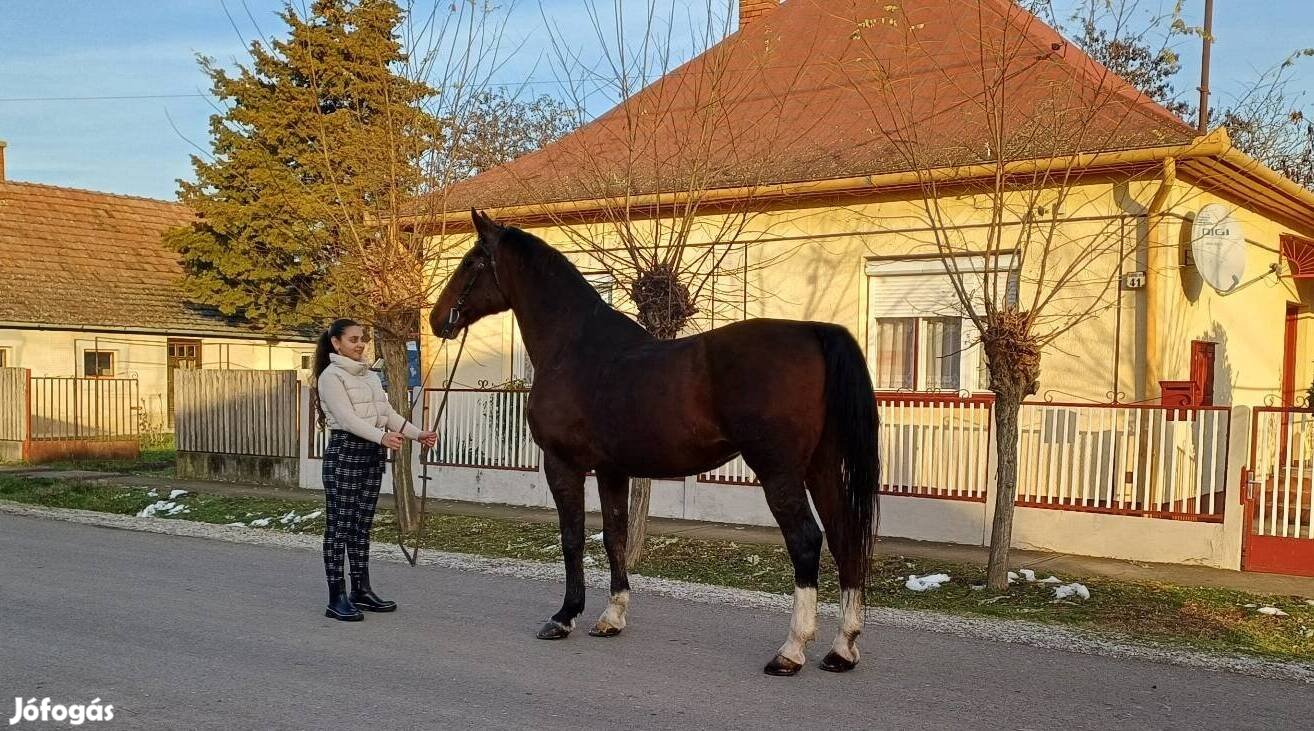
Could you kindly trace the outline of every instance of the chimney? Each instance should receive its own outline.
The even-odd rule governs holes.
[[[781,0],[739,0],[739,28],[742,29],[752,22],[779,6]]]
[[[0,139],[0,184],[6,181],[5,173],[5,150],[7,143]]]

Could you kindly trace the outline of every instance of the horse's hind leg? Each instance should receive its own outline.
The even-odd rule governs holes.
[[[537,633],[538,639],[564,639],[573,630],[575,618],[583,611],[585,600],[583,567],[585,523],[584,488],[585,472],[545,451],[544,470],[558,511],[566,578],[566,590],[562,607]]]
[[[628,477],[623,474],[602,470],[598,470],[597,477],[600,502],[602,512],[604,544],[608,557],[611,573],[610,597],[608,605],[589,634],[602,637],[616,636],[626,625],[630,594],[625,556],[628,524]]]
[[[795,572],[794,604],[788,638],[764,669],[768,675],[792,675],[798,672],[806,662],[805,648],[816,635],[816,602],[822,534],[811,512],[801,476],[788,475],[761,476],[768,504],[781,529]]]
[[[826,532],[826,542],[837,564],[841,591],[839,625],[831,649],[819,665],[825,671],[840,672],[851,670],[858,663],[859,653],[856,642],[863,625],[863,563],[866,559],[861,544],[845,537],[843,530],[843,513],[845,506],[841,496],[842,480],[839,457],[831,449],[833,442],[823,441],[815,455],[808,474],[807,485]]]

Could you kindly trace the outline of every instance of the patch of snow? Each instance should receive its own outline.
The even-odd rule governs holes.
[[[910,574],[905,582],[905,588],[912,591],[919,592],[938,589],[945,583],[950,581],[950,576],[946,574],[940,573],[919,577],[914,574]]]
[[[1305,600],[1306,605],[1314,606],[1314,599],[1309,599]]]
[[[540,549],[540,552],[550,552],[554,551],[559,550],[558,544],[550,544]]]
[[[1259,605],[1252,603],[1244,605],[1246,609],[1247,608],[1257,608]]]
[[[1036,583],[1047,584],[1063,584],[1062,580],[1055,576],[1051,575],[1045,579],[1039,581]]]
[[[970,587],[971,590],[976,591],[980,591],[986,588],[986,584],[972,584]]]
[[[604,535],[603,531],[598,533],[590,535],[588,538],[589,541],[595,542],[599,542],[603,541]]]
[[[187,490],[175,489],[170,492],[168,496],[168,500],[175,500],[180,497],[188,494]]]
[[[317,510],[310,513],[297,517],[294,522],[298,524],[302,522],[313,520],[319,517],[324,513],[320,510]]]
[[[759,555],[755,554],[752,554],[746,557],[746,562],[752,565],[757,565],[761,560]]]
[[[1259,613],[1271,616],[1284,617],[1289,615],[1286,612],[1278,608],[1270,606],[1266,606],[1256,609]]]
[[[160,500],[143,508],[137,515],[137,517],[155,517],[158,513],[177,514],[176,508],[180,507],[175,502]]]
[[[1036,582],[1036,576],[1034,570],[1028,569],[1019,569],[1018,573],[1028,582]]]
[[[176,504],[173,508],[169,509],[166,514],[170,516],[181,514],[190,513],[190,510],[183,505],[178,505]]]
[[[1014,583],[1019,579],[1019,575],[1016,572],[1010,571],[1008,573],[1008,583]]]
[[[152,497],[158,497],[158,493],[156,489],[152,488],[151,490],[146,493],[147,496]]]
[[[298,516],[295,511],[289,511],[278,519],[281,525],[289,525],[296,521]]]
[[[252,520],[249,524],[250,526],[255,527],[268,527],[273,519],[269,517],[259,518],[261,519]]]
[[[1084,600],[1088,600],[1091,596],[1088,588],[1080,583],[1074,582],[1072,583],[1055,587],[1055,600],[1062,600],[1071,597],[1078,597]]]

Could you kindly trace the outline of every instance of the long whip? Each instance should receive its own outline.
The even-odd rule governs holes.
[[[404,541],[406,537],[399,524],[398,537],[398,546],[412,568],[417,565],[427,512],[427,490],[430,478],[429,474],[430,460],[425,459],[422,451],[421,456],[422,467],[421,478],[422,485],[420,500],[420,509],[414,533],[415,538],[413,551],[408,551]],[[463,330],[456,356],[450,365],[448,377],[444,385],[442,398],[427,431],[437,432],[437,426],[443,415],[448,403],[451,389],[469,332],[467,328]],[[423,385],[419,394],[424,395]],[[400,511],[397,518],[400,522]]]

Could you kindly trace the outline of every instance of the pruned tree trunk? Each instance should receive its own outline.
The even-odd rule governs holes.
[[[646,528],[651,496],[652,480],[647,478],[636,478],[631,480],[629,516],[627,531],[625,563],[628,570],[633,570],[643,559],[646,540]]]
[[[651,335],[660,340],[671,340],[676,338],[688,322],[697,312],[688,283],[682,280],[679,271],[667,262],[642,270],[635,279],[630,292],[638,311],[638,321]],[[629,518],[626,547],[626,567],[633,570],[642,559],[646,542],[646,530],[652,486],[651,479],[635,478],[631,480]]]
[[[993,591],[1006,591],[1008,586],[1009,557],[1016,496],[1018,464],[1018,418],[1024,398],[1037,392],[1040,369],[1040,347],[1031,331],[1032,314],[1007,306],[991,314],[981,335],[982,346],[986,354],[990,375],[990,387],[996,398],[994,408],[997,459],[995,508],[993,517],[987,578],[987,587]]]
[[[996,485],[996,499],[992,525],[987,580],[989,590],[1002,591],[1007,589],[1012,528],[1015,509],[1017,478],[1018,436],[1018,418],[1022,399],[1011,395],[997,395],[994,410],[997,458]]]
[[[396,331],[405,332],[405,328],[376,327],[375,337],[389,386],[389,400],[395,410],[405,418],[411,421],[411,406],[409,382],[410,371],[407,355],[405,335],[396,335]],[[405,533],[418,528],[418,500],[414,488],[413,471],[412,442],[408,441],[395,453],[392,472],[394,497],[399,528]]]

